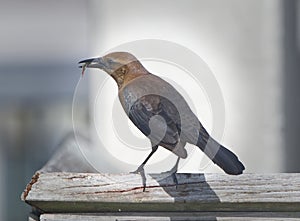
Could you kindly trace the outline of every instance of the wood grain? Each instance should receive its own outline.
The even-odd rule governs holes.
[[[154,211],[158,212],[185,211],[230,211],[234,212],[238,211],[265,212],[300,212],[300,174],[246,174],[238,176],[233,176],[221,174],[176,174],[179,185],[176,187],[171,177],[166,177],[165,174],[150,174],[146,176],[147,180],[147,185],[146,192],[142,192],[142,183],[140,175],[136,174],[112,174],[78,173],[37,173],[23,194],[23,200],[34,207],[44,212],[84,213],[91,212],[149,212]]]

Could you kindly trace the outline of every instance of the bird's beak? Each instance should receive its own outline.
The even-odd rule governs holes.
[[[82,68],[82,75],[84,75],[85,68],[96,68],[105,69],[105,64],[104,60],[100,57],[98,58],[92,58],[83,60],[79,62],[79,68]]]

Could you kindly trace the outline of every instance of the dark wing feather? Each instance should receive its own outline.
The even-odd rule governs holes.
[[[145,95],[137,100],[131,107],[129,113],[129,117],[133,123],[137,126],[140,131],[147,136],[148,136],[152,143],[158,144],[168,148],[168,149],[172,149],[172,147],[175,147],[179,140],[180,132],[180,125],[173,120],[178,118],[177,122],[180,122],[179,115],[177,110],[174,104],[172,104],[169,100],[158,95]],[[169,115],[172,114],[172,116]]]

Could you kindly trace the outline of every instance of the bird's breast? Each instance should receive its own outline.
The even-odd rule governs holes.
[[[137,78],[131,81],[127,84],[122,87],[119,91],[119,98],[122,105],[126,113],[128,114],[132,105],[139,99],[147,95],[158,95],[172,101],[172,103],[180,103],[180,107],[181,106],[189,107],[188,106],[182,96],[178,93],[176,89],[167,82],[160,78],[154,75],[150,74],[149,75],[145,75]]]

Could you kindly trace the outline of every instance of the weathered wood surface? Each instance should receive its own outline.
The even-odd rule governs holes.
[[[146,192],[142,192],[142,183],[140,175],[134,174],[99,174],[77,173],[37,173],[25,190],[22,197],[27,203],[40,210],[47,213],[70,213],[115,212],[177,212],[184,211],[203,212],[207,211],[230,212],[244,211],[253,212],[300,212],[300,174],[246,174],[238,176],[232,176],[221,174],[177,174],[178,184],[177,189],[171,177],[166,177],[162,174],[151,174],[146,176],[147,180],[147,185]]]
[[[40,216],[40,221],[56,221],[60,220],[73,221],[81,220],[90,221],[107,221],[126,220],[163,221],[180,221],[184,220],[195,221],[229,220],[234,221],[244,220],[249,221],[253,220],[278,221],[285,221],[300,220],[300,218],[295,217],[297,216],[300,217],[300,213],[293,214],[285,212],[286,213],[270,212],[263,213],[251,212],[235,212],[237,213],[229,212],[217,212],[213,213],[205,212],[181,213],[167,213],[127,213],[121,215],[113,214],[105,213],[107,214],[44,214]]]

